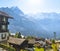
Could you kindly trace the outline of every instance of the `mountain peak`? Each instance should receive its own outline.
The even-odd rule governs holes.
[[[19,9],[16,5],[15,7],[11,7],[11,9],[18,9],[19,11]]]
[[[24,14],[17,6],[15,7],[11,7],[12,10],[16,13],[20,14]]]

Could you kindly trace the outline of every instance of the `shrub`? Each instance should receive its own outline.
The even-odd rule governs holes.
[[[4,44],[0,44],[0,48],[1,46],[2,48],[7,50],[10,51],[16,51],[15,48],[12,47]]]

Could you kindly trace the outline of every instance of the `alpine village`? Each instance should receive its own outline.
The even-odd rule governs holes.
[[[60,45],[60,40],[57,40],[56,37],[56,33],[54,31],[54,39],[45,38],[47,39],[43,38],[41,38],[30,36],[25,36],[23,35],[19,32],[15,33],[15,35],[11,35],[10,31],[9,33],[8,25],[11,23],[7,21],[9,20],[7,19],[12,19],[13,21],[14,18],[12,16],[8,15],[8,13],[1,11],[0,12],[0,51],[59,51]]]

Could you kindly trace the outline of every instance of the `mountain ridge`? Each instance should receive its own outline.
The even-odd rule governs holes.
[[[60,29],[58,28],[60,28],[59,24],[60,26],[60,13],[42,13],[34,15],[25,15],[19,8],[15,7],[7,8],[9,7],[3,8],[5,7],[1,8],[0,9],[0,10],[5,12],[12,16],[14,19],[13,20],[9,20],[10,24],[9,26],[9,30],[12,32],[20,32],[25,35],[38,36],[41,37],[39,36],[44,37],[46,38],[50,36],[50,38],[53,37],[53,32],[56,32],[57,34],[57,38],[58,36],[60,32],[59,33]],[[32,35],[32,34],[33,34],[34,35]],[[46,37],[46,35],[47,35],[47,36]]]

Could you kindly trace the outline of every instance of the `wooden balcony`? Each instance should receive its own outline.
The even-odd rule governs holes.
[[[1,23],[0,21],[0,25],[6,25],[10,23],[8,22],[6,22],[2,21]]]
[[[0,33],[5,32],[9,32],[9,30],[7,29],[5,30],[1,30],[0,28]]]

